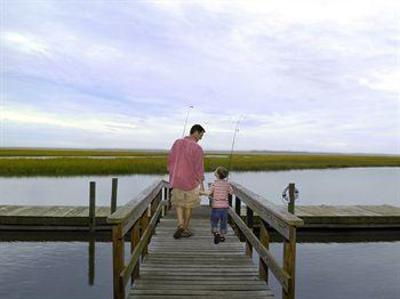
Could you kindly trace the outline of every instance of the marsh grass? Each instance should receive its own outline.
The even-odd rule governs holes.
[[[167,174],[167,153],[157,153],[135,152],[134,156],[141,156],[141,159],[119,156],[132,156],[132,152],[95,152],[100,156],[114,156],[115,159],[88,158],[84,156],[93,156],[91,151],[80,151],[79,154],[71,155],[67,157],[47,159],[29,159],[21,158],[0,159],[0,176],[65,176],[88,175],[113,175],[144,174]],[[298,169],[314,169],[356,167],[367,167],[400,166],[400,156],[367,156],[345,155],[297,155],[293,154],[287,155],[280,155],[234,154],[232,160],[232,170],[241,171],[281,170]],[[212,171],[218,166],[229,166],[229,158],[225,155],[213,155],[205,157],[205,171]],[[34,154],[25,151],[24,156],[45,156],[44,152],[38,151]],[[47,156],[61,156],[60,151],[49,151]],[[16,156],[13,152],[10,156]],[[64,154],[72,151],[65,151]]]
[[[36,157],[41,156],[45,157],[56,156],[111,156],[115,157],[122,156],[154,156],[168,153],[165,151],[140,151],[130,150],[132,151],[124,150],[97,150],[73,149],[69,150],[63,149],[0,149],[0,157]]]

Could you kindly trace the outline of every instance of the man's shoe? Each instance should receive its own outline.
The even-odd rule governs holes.
[[[224,236],[220,236],[220,242],[224,242],[225,241],[225,237]]]
[[[193,234],[192,232],[188,230],[184,230],[181,235],[181,237],[188,238],[192,236]]]
[[[216,233],[214,235],[214,244],[218,244],[220,241],[220,235]]]
[[[176,231],[173,236],[175,239],[178,239],[182,237],[182,233],[184,232],[184,228],[182,227],[178,227]]]

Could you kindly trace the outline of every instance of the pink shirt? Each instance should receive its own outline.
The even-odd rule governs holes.
[[[213,200],[212,204],[212,208],[227,208],[229,207],[228,196],[229,194],[233,194],[233,190],[231,186],[227,180],[216,179],[210,188],[210,193],[212,193]]]
[[[186,191],[192,190],[198,186],[204,178],[204,154],[201,146],[197,144],[195,138],[188,136],[174,142],[169,154],[168,159],[169,183],[172,188],[177,188]]]

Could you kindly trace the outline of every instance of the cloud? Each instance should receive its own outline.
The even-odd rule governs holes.
[[[400,30],[396,16],[400,11],[398,1],[351,1],[268,1],[184,1],[119,2],[96,1],[96,5],[84,2],[41,1],[33,3],[7,2],[4,12],[5,23],[1,46],[5,63],[1,71],[4,88],[2,98],[2,145],[24,145],[26,139],[14,137],[28,135],[28,126],[41,127],[29,139],[32,146],[50,131],[59,133],[47,135],[48,146],[55,144],[91,144],[105,147],[112,143],[126,146],[168,148],[171,140],[181,135],[188,105],[195,105],[188,122],[207,125],[207,135],[202,144],[207,148],[226,149],[230,147],[235,122],[240,115],[245,114],[237,144],[239,149],[284,149],[318,151],[352,151],[398,153],[399,147],[394,140],[399,140],[400,124],[398,56]],[[293,140],[281,136],[297,136]]]
[[[371,74],[369,78],[360,78],[359,83],[368,87],[375,90],[382,90],[387,92],[391,92],[398,95],[400,94],[400,84],[399,86],[400,78],[400,70],[398,69],[395,71],[382,71]],[[400,97],[397,97],[397,101],[400,101]]]
[[[50,51],[49,47],[46,42],[35,37],[29,34],[24,34],[17,32],[9,32],[5,31],[7,32],[3,32],[2,37],[3,42],[7,46],[14,48],[18,51],[20,51],[27,54],[31,54],[36,55],[34,54],[50,55]]]

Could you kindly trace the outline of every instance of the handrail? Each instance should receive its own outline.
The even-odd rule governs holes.
[[[151,235],[157,223],[158,217],[160,215],[163,205],[162,203],[158,205],[157,209],[145,231],[144,231],[142,236],[138,244],[140,244],[134,250],[131,255],[130,260],[128,264],[124,269],[120,275],[121,279],[123,280],[123,284],[126,285],[134,269],[134,268],[137,263],[140,256],[145,246],[148,242]]]
[[[232,199],[230,199],[230,207],[228,211],[231,220],[240,231],[242,236],[246,239],[246,253],[251,257],[253,248],[258,252],[260,258],[259,269],[260,275],[268,284],[268,269],[270,269],[282,287],[282,299],[295,299],[295,269],[296,247],[296,227],[304,225],[304,221],[293,214],[282,210],[282,208],[274,204],[257,194],[249,190],[237,183],[231,182],[235,197],[235,209],[232,208]],[[283,265],[282,268],[269,250],[269,238],[268,228],[274,228],[284,239],[284,248]],[[260,236],[258,239],[253,230],[253,213],[256,213],[260,219]],[[246,220],[246,224],[241,217],[241,201],[245,202],[247,211]]]
[[[157,180],[139,194],[132,200],[116,211],[107,218],[107,222],[112,224],[113,254],[113,275],[114,299],[125,299],[125,288],[131,277],[132,281],[138,277],[140,269],[140,256],[147,254],[147,248],[162,211],[166,211],[165,207],[168,203],[166,194],[169,189],[169,184],[164,180]],[[130,231],[131,237],[131,255],[127,265],[125,265],[124,245],[125,241],[125,235]]]
[[[287,239],[289,239],[289,227],[292,226],[296,227],[304,225],[304,221],[296,216],[292,214],[282,210],[280,207],[270,202],[261,196],[251,191],[239,184],[234,182],[231,182],[232,187],[235,195],[238,197],[260,217],[283,236]]]
[[[255,235],[250,228],[249,229],[242,219],[236,214],[231,207],[228,211],[229,214],[240,229],[243,233],[246,238],[250,243],[254,247],[258,253],[261,259],[265,262],[277,279],[286,290],[288,290],[288,281],[290,280],[290,276],[287,272],[282,269],[276,259],[272,255],[270,251],[265,247]]]
[[[128,221],[134,220],[136,221],[146,208],[149,203],[160,190],[168,185],[168,182],[161,180],[156,180],[150,185],[136,196],[135,198],[131,200],[123,206],[119,208],[112,214],[107,218],[107,223],[114,224],[125,223]]]

